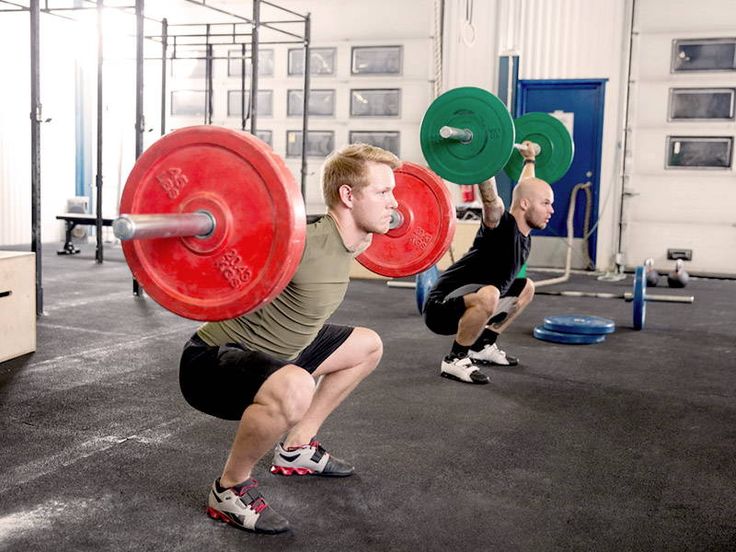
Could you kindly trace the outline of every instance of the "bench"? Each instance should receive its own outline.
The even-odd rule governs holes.
[[[79,213],[64,213],[56,216],[56,219],[65,220],[66,230],[65,243],[62,250],[56,252],[60,255],[75,255],[81,251],[72,244],[72,230],[78,225],[97,225],[97,216],[93,214]],[[112,226],[114,218],[101,217],[102,226]]]

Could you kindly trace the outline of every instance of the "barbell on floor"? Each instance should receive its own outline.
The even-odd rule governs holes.
[[[475,184],[488,179],[504,169],[512,179],[518,180],[523,168],[523,157],[517,152],[527,140],[532,143],[536,153],[535,175],[551,184],[560,179],[570,167],[574,154],[574,145],[570,134],[562,122],[546,113],[527,113],[514,121],[503,102],[488,91],[473,87],[462,87],[448,91],[434,100],[427,110],[421,123],[420,140],[422,151],[427,162],[432,170],[449,181],[459,184]]]
[[[663,302],[689,304],[694,303],[694,296],[680,296],[676,295],[648,294],[646,290],[645,266],[639,266],[635,268],[633,288],[631,292],[625,292],[622,294],[589,292],[583,291],[553,291],[539,290],[535,291],[535,295],[545,295],[575,297],[585,297],[609,299],[624,299],[625,301],[633,303],[633,323],[634,329],[639,330],[644,329],[646,314],[646,302]]]
[[[197,126],[177,130],[159,139],[140,156],[128,178],[120,202],[120,217],[113,222],[113,231],[121,241],[126,260],[133,275],[153,299],[165,308],[179,315],[197,320],[222,320],[239,316],[256,309],[275,298],[291,280],[301,260],[306,238],[306,214],[301,192],[283,160],[261,141],[249,134],[215,126]],[[374,236],[373,244],[357,259],[368,268],[384,276],[401,277],[418,273],[435,264],[449,247],[454,234],[455,213],[449,192],[440,178],[429,170],[411,163],[405,163],[394,171],[396,182],[395,195],[399,204],[388,234]]]

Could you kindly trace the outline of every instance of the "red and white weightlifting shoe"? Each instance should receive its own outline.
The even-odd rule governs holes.
[[[207,513],[211,518],[222,521],[241,529],[258,533],[276,534],[284,532],[289,530],[289,522],[268,505],[258,489],[258,485],[255,479],[249,479],[235,486],[227,488],[220,487],[219,477],[213,484],[209,495]]]
[[[329,454],[316,439],[312,439],[308,444],[297,447],[284,448],[282,442],[276,446],[271,473],[282,475],[312,475],[336,477],[351,476],[354,472],[354,467],[344,461]]]

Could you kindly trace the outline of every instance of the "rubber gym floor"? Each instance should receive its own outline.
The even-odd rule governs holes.
[[[190,408],[179,395],[177,367],[181,347],[198,324],[169,314],[149,298],[132,298],[130,274],[118,248],[108,246],[104,264],[97,266],[91,246],[75,257],[58,257],[50,244],[44,246],[45,315],[38,322],[38,352],[0,364],[0,551],[171,550],[425,551],[550,550],[736,550],[736,281],[692,278],[686,290],[654,289],[649,292],[695,295],[694,305],[648,303],[645,330],[632,330],[632,305],[621,300],[539,296],[500,340],[501,347],[522,360],[518,368],[488,368],[491,385],[474,386],[441,379],[438,366],[452,339],[430,334],[416,311],[414,290],[389,288],[382,281],[353,281],[334,322],[370,326],[382,336],[385,350],[381,365],[326,422],[319,437],[328,450],[355,463],[357,475],[340,480],[269,475],[269,457],[261,461],[254,474],[272,506],[291,520],[293,531],[283,536],[256,536],[211,520],[204,514],[208,487],[221,470],[236,424],[211,418]],[[615,320],[618,329],[602,344],[580,346],[546,343],[532,338],[532,328],[548,314],[601,315]],[[631,288],[631,274],[623,282],[601,282],[588,275],[574,275],[571,282],[555,288],[623,292]]]

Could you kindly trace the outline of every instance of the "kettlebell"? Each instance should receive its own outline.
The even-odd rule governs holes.
[[[677,259],[675,265],[675,269],[667,275],[667,280],[669,287],[674,288],[684,288],[687,284],[689,280],[689,274],[685,271],[682,259]]]
[[[658,272],[653,268],[653,258],[649,258],[645,260],[645,276],[646,282],[648,287],[656,287],[658,283],[660,276]]]

